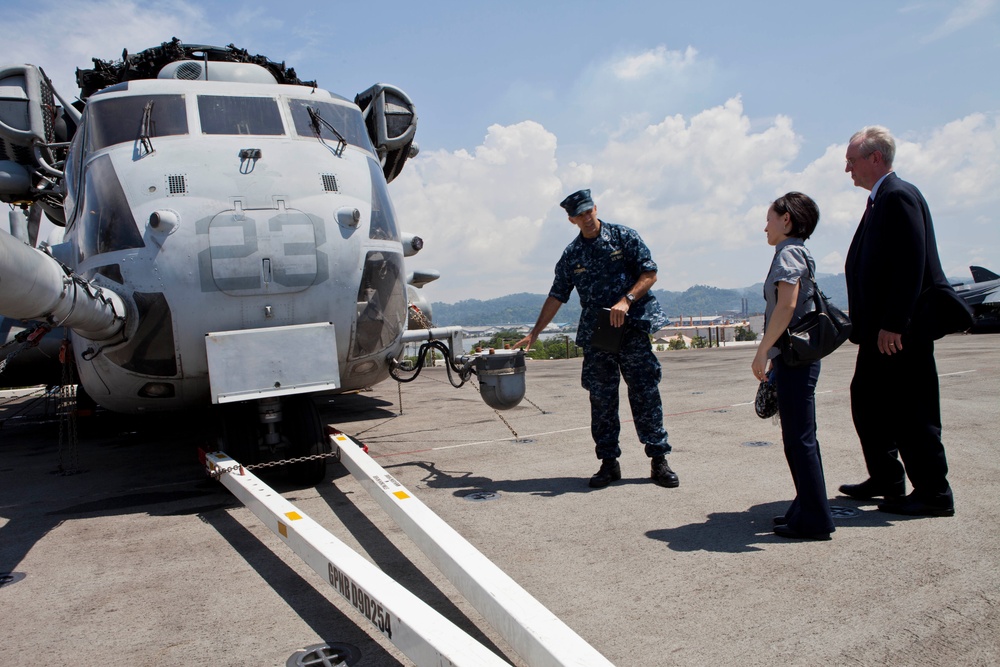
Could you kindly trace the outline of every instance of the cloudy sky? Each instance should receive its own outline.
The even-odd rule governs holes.
[[[237,46],[292,66],[301,77],[349,98],[379,81],[404,89],[417,106],[419,155],[390,186],[403,230],[424,236],[426,247],[407,267],[440,270],[443,278],[427,287],[432,302],[490,298],[517,292],[547,293],[556,259],[575,232],[557,204],[566,193],[590,187],[602,219],[639,229],[659,265],[658,289],[683,290],[695,284],[742,288],[763,279],[771,255],[763,230],[769,201],[789,190],[803,191],[818,200],[821,222],[809,244],[822,272],[839,273],[867,195],[844,172],[844,154],[850,134],[868,123],[888,126],[898,138],[896,172],[920,187],[931,206],[946,274],[967,279],[971,263],[1000,271],[1000,0],[945,0],[806,2],[800,0],[675,2],[451,1],[212,2],[108,0],[5,0],[0,61],[41,64],[65,97],[76,95],[75,68],[90,68],[94,56],[111,61],[176,37],[187,43]]]

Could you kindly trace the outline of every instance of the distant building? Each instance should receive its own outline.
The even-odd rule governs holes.
[[[671,318],[671,326],[712,326],[725,324],[732,321],[731,319],[723,316],[701,316],[703,315],[693,316],[683,315],[677,318]]]
[[[692,338],[679,333],[670,336],[662,335],[666,330],[662,330],[654,337],[652,342],[654,346],[663,346],[665,350],[670,343],[670,342],[675,340],[679,337],[684,343],[686,347],[690,347]]]
[[[736,342],[736,327],[750,328],[759,337],[763,327],[763,316],[753,316],[741,321],[732,321],[720,316],[693,318],[692,324],[686,316],[683,324],[669,326],[659,330],[654,335],[654,344],[660,344],[661,340],[666,342],[680,335],[689,346],[690,339],[698,336],[711,341],[713,345],[720,343],[724,345],[728,343]]]

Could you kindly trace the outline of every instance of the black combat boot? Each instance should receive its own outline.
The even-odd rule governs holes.
[[[670,468],[664,456],[652,457],[651,466],[651,479],[661,486],[669,488],[674,488],[679,486],[679,478]]]
[[[589,479],[589,486],[592,488],[603,488],[609,485],[613,481],[617,481],[621,479],[621,473],[618,461],[614,458],[602,459],[600,470]]]

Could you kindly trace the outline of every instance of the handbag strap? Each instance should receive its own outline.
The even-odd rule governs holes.
[[[820,305],[821,301],[825,299],[825,295],[821,293],[819,286],[814,274],[813,265],[809,260],[812,259],[811,253],[808,253],[806,259],[806,263],[808,271],[808,278],[813,283],[814,291],[812,297],[817,306],[817,311],[822,309]],[[772,260],[772,267],[777,258],[777,253]]]
[[[814,275],[813,266],[809,261],[811,258],[812,260],[811,253],[807,256],[807,260],[806,262],[809,273],[808,277],[812,281],[815,288],[818,292],[819,286]]]
[[[822,313],[827,312],[825,293],[823,294],[816,280],[811,266],[809,266],[809,277],[813,284],[813,293],[812,297],[815,307],[816,312]]]

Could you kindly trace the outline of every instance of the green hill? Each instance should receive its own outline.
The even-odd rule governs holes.
[[[465,300],[452,304],[432,302],[434,324],[438,326],[481,326],[533,324],[547,295],[542,294],[519,293],[487,300]],[[742,313],[744,298],[749,315],[763,313],[765,306],[762,282],[743,289],[723,289],[705,285],[695,285],[682,292],[652,290],[668,317],[729,315]],[[843,308],[847,305],[845,274],[819,274],[817,278],[821,288],[831,301]],[[562,307],[556,317],[556,322],[576,322],[580,314],[579,295],[574,291],[569,302]]]

